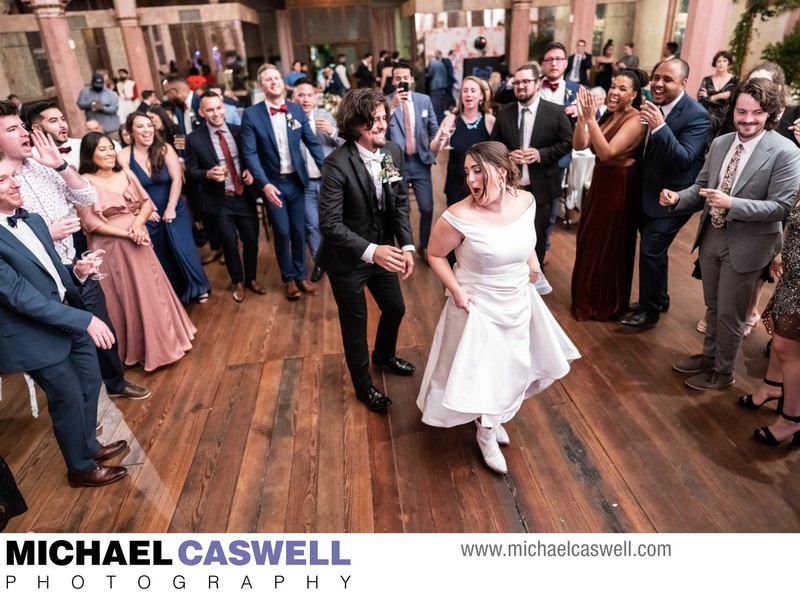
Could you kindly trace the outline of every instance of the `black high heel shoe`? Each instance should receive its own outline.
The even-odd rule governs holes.
[[[770,397],[760,404],[756,404],[753,400],[753,394],[748,394],[739,398],[739,405],[750,410],[757,410],[766,403],[774,400],[778,401],[777,411],[779,414],[782,412],[784,399],[783,390],[783,382],[775,382],[766,378],[762,381],[767,385],[781,388],[781,397]]]
[[[761,443],[773,447],[777,446],[785,440],[777,440],[768,427],[762,427],[754,431],[754,438]],[[791,443],[793,447],[800,447],[800,427],[792,436]],[[784,419],[793,423],[800,423],[800,416],[790,417],[781,412],[780,415]]]

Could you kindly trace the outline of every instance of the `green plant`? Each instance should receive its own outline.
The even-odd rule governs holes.
[[[747,6],[735,28],[730,43],[730,48],[734,58],[734,62],[740,66],[740,74],[743,74],[743,65],[749,50],[749,44],[752,36],[753,28],[756,18],[766,22],[771,18],[800,7],[800,0],[748,0]]]
[[[781,41],[767,46],[762,55],[763,58],[774,62],[780,65],[786,76],[787,86],[793,90],[793,94],[796,95],[800,84],[800,22],[798,22],[793,31]]]

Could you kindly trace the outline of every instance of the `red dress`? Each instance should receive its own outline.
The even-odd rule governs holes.
[[[580,321],[591,319],[605,321],[618,317],[625,312],[629,304],[635,257],[637,226],[637,213],[641,198],[641,189],[636,161],[643,143],[639,140],[616,158],[606,161],[597,160],[588,194],[584,200],[576,241],[576,257],[572,279],[572,314]],[[617,121],[609,120],[601,126],[605,139],[610,141],[630,118],[639,118],[639,110],[632,109]]]

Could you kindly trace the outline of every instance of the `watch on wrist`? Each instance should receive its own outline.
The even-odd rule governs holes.
[[[69,165],[67,161],[63,160],[62,164],[55,168],[53,169],[57,172],[61,172],[65,170],[66,170]]]

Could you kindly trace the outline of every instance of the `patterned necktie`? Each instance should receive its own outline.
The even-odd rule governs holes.
[[[582,54],[574,54],[573,67],[571,74],[571,79],[574,81],[580,81],[580,66],[582,58]]]
[[[29,212],[22,208],[17,208],[14,215],[7,217],[8,225],[12,228],[16,228],[18,221],[20,220],[29,219]]]
[[[229,146],[222,130],[217,130],[221,149],[223,153],[228,171],[231,177],[234,188],[234,193],[237,195],[242,195],[244,191],[244,186],[235,166]]]
[[[718,190],[725,194],[730,194],[739,164],[741,154],[743,150],[743,144],[739,143],[737,146],[727,167],[721,183]],[[727,209],[712,206],[709,210],[709,214],[711,218],[711,223],[714,228],[720,229],[726,227],[726,219]]]
[[[406,141],[406,154],[411,155],[416,153],[416,147],[411,118],[411,114],[406,101],[402,101],[401,106],[403,112],[404,126],[404,133]]]

